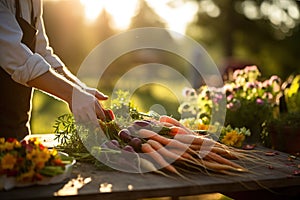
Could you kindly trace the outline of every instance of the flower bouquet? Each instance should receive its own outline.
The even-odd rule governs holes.
[[[14,187],[21,187],[28,186],[36,184],[51,184],[60,182],[66,179],[70,175],[72,166],[76,162],[66,154],[59,152],[55,149],[50,150],[43,145],[39,140],[35,138],[31,138],[28,140],[23,140],[20,142],[14,138],[10,138],[6,140],[4,138],[0,138],[0,190],[4,189],[8,190]]]

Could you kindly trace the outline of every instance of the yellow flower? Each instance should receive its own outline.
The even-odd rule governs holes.
[[[242,134],[239,134],[236,130],[232,130],[232,131],[226,133],[226,134],[221,141],[224,144],[230,146],[237,147],[241,147],[243,142],[245,138],[246,137]]]
[[[51,152],[51,154],[54,158],[55,157],[58,155],[58,152],[54,147]]]
[[[5,145],[4,144],[0,144],[0,149],[1,153],[3,151],[5,151]]]
[[[33,178],[35,174],[35,171],[32,169],[28,170],[30,171],[21,174],[18,178],[18,180],[24,181],[24,182],[28,181],[32,181]]]
[[[14,146],[14,143],[12,142],[5,142],[4,146],[6,150],[13,150]]]
[[[49,153],[48,149],[44,149],[44,150],[39,152],[37,156],[38,160],[43,162],[47,162],[49,160],[50,156],[50,151]]]
[[[5,140],[5,138],[0,138],[0,144],[4,144]]]
[[[237,139],[237,140],[234,146],[237,147],[241,147],[243,143],[243,142],[245,139],[245,135],[241,134],[238,134]]]
[[[41,161],[39,161],[37,160],[35,164],[35,168],[38,170],[43,169],[45,166],[45,162]]]
[[[32,158],[32,160],[34,163],[36,168],[38,169],[42,169],[45,165],[45,163],[50,159],[50,155],[51,156],[49,151],[47,150],[49,149],[45,149],[41,151],[37,151],[37,152],[36,156]]]
[[[32,151],[28,152],[27,151],[26,158],[26,159],[30,160],[34,159],[37,155],[37,153],[38,153],[36,149],[32,149]]]
[[[1,160],[1,165],[2,169],[13,169],[15,164],[16,164],[17,158],[11,154],[9,153],[8,153],[4,155]]]
[[[26,156],[27,161],[28,160],[32,160],[33,158],[33,154],[31,153],[27,153]]]
[[[21,148],[22,146],[20,142],[18,141],[16,141],[14,145],[15,148]]]
[[[229,146],[233,146],[235,143],[237,139],[236,135],[237,137],[236,131],[232,131],[230,132],[229,132],[225,135],[221,141],[222,143]]]

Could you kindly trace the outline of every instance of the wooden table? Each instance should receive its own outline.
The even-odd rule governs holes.
[[[94,165],[85,163],[78,163],[74,166],[72,176],[75,179],[66,180],[66,182],[59,184],[44,186],[35,186],[23,188],[15,188],[11,190],[0,192],[0,200],[9,199],[50,199],[54,198],[73,199],[111,199],[115,200],[120,199],[122,200],[146,198],[151,197],[164,197],[168,196],[176,199],[181,196],[202,194],[218,192],[237,199],[252,199],[253,195],[267,199],[284,199],[299,198],[300,194],[300,175],[294,175],[295,170],[299,170],[300,158],[289,158],[289,155],[280,152],[278,155],[270,156],[263,155],[266,160],[271,163],[262,165],[260,163],[248,165],[253,173],[245,174],[236,177],[221,175],[213,175],[209,176],[201,173],[185,174],[189,181],[179,178],[173,179],[152,173],[140,174],[133,174],[116,171],[101,171],[96,169]],[[78,187],[66,187],[72,185]],[[267,149],[263,151],[272,151]],[[77,184],[85,182],[84,184]]]

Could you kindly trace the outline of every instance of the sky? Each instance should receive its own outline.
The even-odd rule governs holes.
[[[131,17],[134,17],[138,10],[139,6],[139,0],[79,0],[83,7],[84,5],[85,15],[86,19],[88,23],[93,23],[104,8],[112,17],[114,28],[121,30],[126,30],[130,24]],[[184,34],[186,29],[187,24],[193,20],[198,8],[197,2],[184,2],[181,0],[145,0],[148,4],[166,23],[168,28],[179,33]],[[62,0],[43,0],[46,1],[64,1]]]

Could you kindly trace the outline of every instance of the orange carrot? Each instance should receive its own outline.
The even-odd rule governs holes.
[[[141,148],[142,152],[149,154],[155,161],[156,162],[163,168],[171,172],[176,174],[180,174],[176,169],[176,168],[166,161],[158,152],[153,149],[151,145],[147,143],[143,143]]]
[[[172,124],[176,126],[180,126],[179,127],[183,126],[179,121],[171,117],[166,115],[162,115],[161,117],[160,115],[159,121],[162,122],[167,122]]]
[[[148,172],[154,172],[167,177],[172,178],[172,177],[166,174],[155,167],[153,163],[146,159],[139,157],[137,161],[139,163],[139,167],[140,173],[143,173],[145,169],[147,173]]]
[[[182,143],[179,141],[172,139],[167,138],[162,136],[158,134],[153,131],[145,129],[140,129],[138,132],[141,137],[145,138],[152,139],[162,144],[163,145],[171,147],[178,148],[184,150],[191,150],[187,144]]]
[[[239,165],[224,158],[220,156],[219,155],[212,152],[209,152],[207,155],[207,157],[221,164],[227,165],[233,167],[237,169],[240,169],[242,171],[248,171],[245,168]]]
[[[181,127],[175,126],[169,127],[170,129],[169,135],[170,134],[172,136],[174,136],[178,134],[182,134],[187,135],[185,134],[190,134],[187,130]]]
[[[236,159],[238,158],[238,154],[233,151],[231,151],[228,149],[217,147],[216,146],[212,148],[211,151],[224,157],[228,159]]]
[[[183,143],[195,145],[197,145],[193,147],[199,146],[198,148],[200,149],[201,146],[205,145],[205,147],[210,147],[214,146],[217,142],[211,139],[207,138],[203,136],[188,134],[185,135],[179,134],[173,138]]]
[[[192,155],[188,153],[188,152],[173,148],[169,148],[168,150],[175,154],[179,155],[183,158],[185,159],[192,160],[194,159]]]
[[[164,145],[168,145],[166,144],[170,143],[170,139],[167,138],[162,136],[151,130],[145,129],[140,129],[138,132],[139,136],[141,136],[143,138],[156,140],[157,141]]]
[[[179,160],[187,160],[182,157],[181,156],[180,154],[176,154],[170,151],[158,142],[154,140],[151,139],[146,142],[151,145],[154,150],[155,150],[162,155],[171,159],[174,161]]]
[[[166,127],[170,127],[175,126],[173,124],[166,122],[159,122],[159,124]]]
[[[175,126],[180,127],[184,129],[191,134],[193,134],[195,133],[190,130],[177,120],[171,117],[166,115],[162,115],[161,117],[160,115],[159,121],[162,122],[166,122],[174,125]]]
[[[212,146],[214,147],[208,146],[202,146],[193,144],[188,146],[195,151],[204,151],[208,152],[210,151],[215,153],[228,159],[237,159],[239,154],[231,150],[223,148],[221,148],[217,146]]]
[[[216,172],[223,173],[224,173],[229,170],[230,171],[240,171],[236,169],[231,166],[225,165],[219,163],[211,162],[204,160],[199,160],[199,161],[205,168]]]
[[[173,148],[172,148],[168,149],[168,150],[175,154],[179,155],[186,160],[188,160],[192,162],[194,164],[199,164],[196,158],[195,158],[189,153],[188,152]]]

